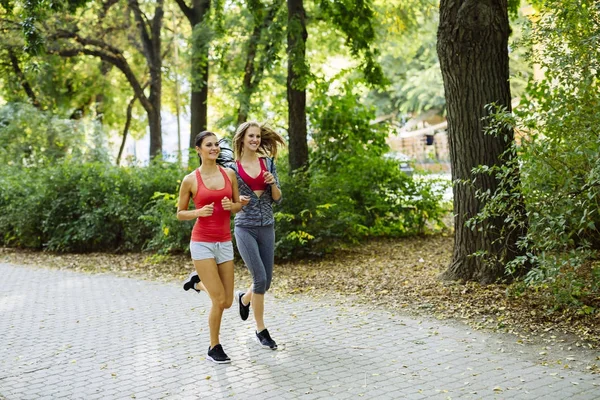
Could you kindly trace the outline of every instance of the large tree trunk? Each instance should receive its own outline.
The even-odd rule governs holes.
[[[207,129],[207,109],[209,69],[208,66],[208,45],[204,54],[192,54],[192,61],[197,57],[203,58],[205,61],[201,64],[192,66],[192,77],[191,108],[191,128],[189,141],[190,149],[195,147],[194,141],[197,134]]]
[[[195,145],[194,141],[197,134],[202,131],[207,129],[208,86],[209,70],[208,58],[209,54],[209,39],[196,33],[192,35],[191,76],[192,89],[191,90],[191,115],[189,145],[193,149]],[[211,5],[211,0],[192,0],[192,7],[187,6],[184,0],[175,0],[178,5],[190,23],[193,31],[199,28],[200,24],[204,23],[208,15]]]
[[[290,171],[307,168],[308,164],[308,155],[306,113],[306,87],[308,76],[305,55],[305,44],[308,36],[306,28],[306,15],[302,0],[287,0],[288,12],[288,31],[287,35],[288,49],[288,65],[287,88],[288,112],[289,159]]]
[[[146,59],[150,74],[150,93],[148,97],[148,102],[151,107],[145,107],[148,117],[150,136],[150,157],[153,158],[162,154],[161,104],[162,92],[162,69],[161,36],[162,24],[164,15],[163,0],[156,0],[155,11],[152,20],[146,21],[140,9],[138,0],[129,0],[129,5],[133,12],[138,28],[143,48],[143,52]]]
[[[506,0],[441,0],[437,50],[443,77],[447,107],[448,130],[452,176],[453,181],[473,179],[472,169],[480,165],[497,165],[503,162],[500,157],[514,139],[512,130],[507,130],[504,135],[494,136],[484,134],[486,110],[484,106],[493,102],[510,110],[510,98],[508,52],[509,23]],[[442,278],[454,280],[474,280],[485,284],[494,282],[505,275],[504,264],[515,258],[517,231],[505,239],[504,243],[499,242],[499,230],[503,223],[503,218],[495,218],[487,221],[476,229],[467,228],[464,223],[479,212],[483,205],[475,196],[475,189],[489,190],[493,193],[498,183],[492,175],[478,175],[474,186],[455,183],[454,190],[455,239],[452,262]],[[486,257],[471,256],[478,251],[488,252]]]

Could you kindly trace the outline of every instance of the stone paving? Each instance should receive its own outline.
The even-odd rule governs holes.
[[[292,296],[281,299],[266,295],[267,309],[267,321],[270,332],[279,345],[277,352],[261,348],[254,339],[252,316],[247,322],[240,321],[235,305],[224,313],[220,342],[232,360],[232,364],[218,365],[205,359],[208,342],[207,311],[209,300],[206,294],[184,292],[179,284],[144,281],[103,274],[96,275],[0,263],[0,399],[13,400],[40,399],[431,399],[600,399],[600,377],[580,369],[567,369],[555,363],[547,367],[540,363],[539,347],[514,345],[515,340],[470,329],[460,324],[393,314],[381,309],[301,296]]]

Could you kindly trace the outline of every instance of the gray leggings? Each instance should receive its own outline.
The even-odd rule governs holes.
[[[264,294],[270,287],[273,273],[275,234],[274,225],[269,225],[260,227],[245,227],[235,226],[234,231],[238,250],[253,278],[253,293],[260,294]]]

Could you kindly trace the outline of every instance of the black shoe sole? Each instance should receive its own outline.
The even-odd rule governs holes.
[[[257,336],[256,339],[256,340],[259,345],[264,348],[272,350],[277,350],[277,348],[278,348],[276,344],[274,345],[276,346],[272,347],[268,345],[263,344]]]
[[[217,360],[213,358],[212,357],[207,355],[206,358],[208,360],[218,364],[226,364],[231,363],[231,361],[230,359],[222,361],[221,360]]]

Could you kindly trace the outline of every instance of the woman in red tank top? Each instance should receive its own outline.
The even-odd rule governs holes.
[[[196,220],[191,237],[190,250],[196,271],[191,274],[184,286],[185,291],[192,288],[198,291],[205,290],[210,297],[212,304],[209,314],[210,345],[208,350],[207,359],[219,363],[226,363],[230,362],[219,341],[220,328],[223,311],[231,306],[233,299],[234,277],[233,250],[231,239],[230,220],[231,213],[238,212],[248,199],[239,196],[237,181],[234,171],[216,164],[220,150],[219,143],[215,134],[204,130],[196,136],[195,149],[200,159],[200,167],[184,178],[180,187],[177,216],[179,220]],[[188,210],[189,201],[193,199],[195,210]]]

